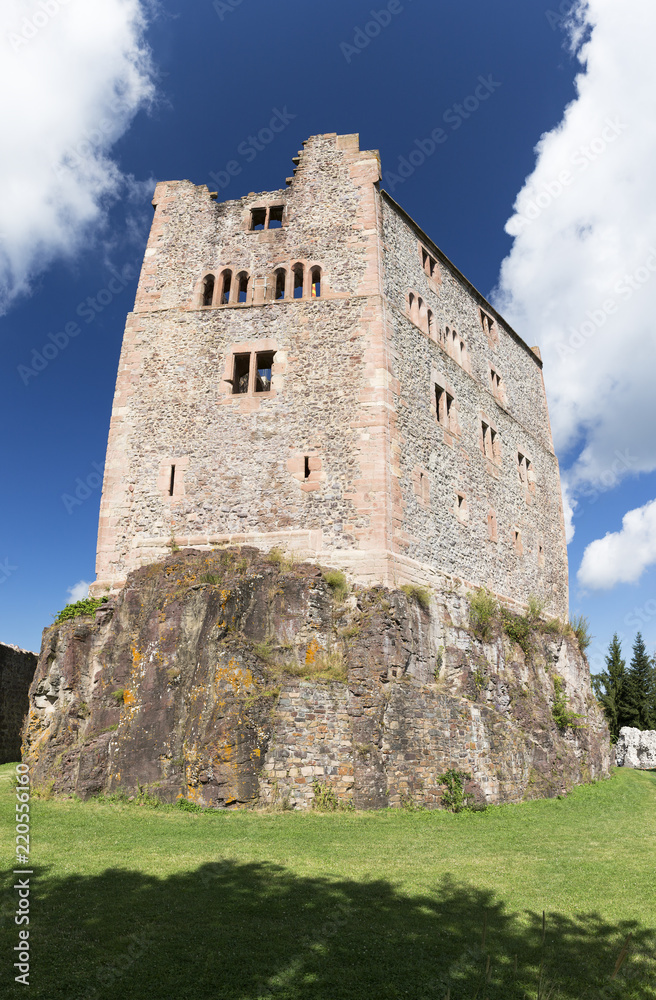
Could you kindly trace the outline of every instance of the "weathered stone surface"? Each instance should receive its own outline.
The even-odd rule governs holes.
[[[469,793],[482,802],[500,802],[560,793],[579,782],[607,775],[610,762],[608,731],[591,691],[587,663],[570,637],[533,635],[531,656],[502,636],[484,645],[471,635],[465,592],[435,592],[429,611],[401,591],[358,587],[340,604],[317,566],[305,563],[284,569],[252,547],[201,552],[187,550],[131,573],[125,588],[92,618],[46,629],[24,734],[24,759],[32,766],[35,783],[52,782],[55,791],[89,794],[120,789],[130,793],[141,787],[169,802],[183,796],[212,807],[284,803],[303,809],[312,805],[315,780],[330,787],[339,800],[363,809],[414,802],[438,807],[443,789],[440,778],[448,767],[470,772]],[[571,707],[582,715],[580,728],[558,731],[551,714],[554,674],[562,676]]]
[[[540,359],[397,204],[379,188],[381,173],[378,152],[360,149],[358,135],[315,135],[304,143],[290,187],[217,203],[206,186],[184,181],[160,181],[154,195],[155,212],[133,311],[127,319],[111,420],[99,524],[96,594],[119,589],[130,570],[164,558],[172,535],[180,547],[223,544],[282,545],[302,556],[344,569],[364,584],[424,583],[438,589],[480,584],[519,606],[538,593],[552,614],[567,615],[567,560],[558,466],[552,443]],[[233,393],[238,360],[261,351],[273,355],[270,390]],[[280,228],[254,231],[250,214],[276,206],[284,212]],[[301,266],[304,277],[300,298],[293,293],[294,273]],[[320,296],[313,295],[310,274],[321,267]],[[284,299],[276,293],[278,272],[287,275]],[[202,283],[211,277],[214,291],[206,305]],[[228,271],[232,276],[227,303],[220,293]],[[248,287],[237,296],[239,273]]]
[[[656,731],[652,730],[642,731],[636,728],[622,726],[615,749],[616,763],[620,766],[642,769],[656,768]]]
[[[16,646],[0,643],[0,764],[20,760],[21,738],[21,729],[28,710],[28,692],[37,664],[37,654],[20,649]]]

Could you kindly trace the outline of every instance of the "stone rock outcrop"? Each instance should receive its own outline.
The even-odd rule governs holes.
[[[92,616],[45,629],[24,732],[24,757],[37,784],[48,783],[55,791],[86,796],[101,792],[145,790],[169,802],[184,797],[210,807],[277,804],[307,809],[320,789],[344,804],[370,808],[414,802],[437,807],[444,789],[441,777],[449,767],[471,773],[466,790],[471,799],[492,803],[559,794],[579,782],[608,775],[610,760],[608,730],[591,691],[588,666],[573,638],[533,632],[526,653],[503,633],[481,642],[472,632],[465,592],[435,592],[427,609],[412,593],[356,586],[348,596],[339,593],[340,580],[311,564],[289,565],[279,556],[244,547],[203,552],[186,550],[131,573],[123,590]],[[558,728],[552,714],[555,675],[567,696],[569,709],[580,714],[577,727]]]
[[[21,744],[21,730],[28,711],[28,694],[31,682],[34,676],[38,658],[37,654],[20,649],[16,646],[0,643],[0,764],[20,760]]]
[[[615,747],[616,765],[640,769],[647,769],[656,768],[656,730],[650,730],[642,731],[636,728],[628,727],[622,727]]]

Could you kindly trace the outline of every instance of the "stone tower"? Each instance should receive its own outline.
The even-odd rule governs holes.
[[[275,545],[344,570],[363,583],[424,583],[441,589],[485,585],[509,603],[524,604],[532,593],[544,598],[551,614],[567,614],[567,561],[558,466],[553,449],[539,352],[525,343],[392,198],[380,188],[379,153],[359,150],[359,135],[324,134],[307,139],[286,188],[220,203],[207,187],[184,181],[158,183],[154,197],[155,212],[133,311],[127,319],[111,422],[100,516],[95,594],[120,587],[130,570],[168,555],[173,545],[207,548],[243,542],[267,549]]]

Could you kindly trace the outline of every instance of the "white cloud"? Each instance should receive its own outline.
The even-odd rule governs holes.
[[[603,538],[595,540],[587,546],[577,576],[578,581],[582,586],[594,589],[609,589],[619,583],[632,583],[637,582],[645,569],[656,562],[656,500],[649,502],[642,507],[627,512],[623,518],[622,528],[619,532],[607,533]]]
[[[137,0],[4,0],[0,8],[0,88],[4,96],[0,108],[3,153],[0,163],[0,314],[19,295],[29,288],[30,280],[56,257],[76,253],[92,228],[101,226],[106,205],[130,184],[110,155],[113,144],[127,129],[138,110],[154,98],[152,70],[143,38],[145,23],[142,4]]]
[[[656,364],[656,200],[654,196],[656,153],[656,114],[653,43],[656,32],[656,4],[651,0],[591,0],[578,10],[588,29],[577,53],[584,69],[577,78],[577,98],[566,108],[560,125],[539,139],[535,169],[516,198],[515,213],[505,228],[515,239],[510,254],[503,263],[494,300],[526,341],[541,346],[555,443],[558,451],[573,449],[574,459],[565,474],[573,507],[589,483],[600,492],[617,484],[625,475],[656,470],[656,437],[653,433],[656,404],[653,381]]]
[[[90,582],[85,580],[81,580],[67,590],[69,601],[69,603],[76,603],[76,602],[87,598],[90,585]]]

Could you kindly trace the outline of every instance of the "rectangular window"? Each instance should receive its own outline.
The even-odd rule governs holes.
[[[266,225],[266,218],[267,212],[266,208],[257,208],[251,210],[251,229],[252,231],[265,229]]]
[[[268,229],[279,228],[282,226],[283,210],[282,204],[277,206],[271,206],[269,210],[269,222]]]
[[[501,394],[501,379],[497,372],[491,368],[490,371],[491,389],[493,394],[496,398],[500,398]]]
[[[250,392],[261,393],[271,392],[272,369],[275,351],[264,351],[253,353],[242,353],[234,355],[232,385],[232,394],[246,394]]]
[[[482,449],[485,456],[492,461],[498,461],[500,457],[499,436],[496,430],[489,425],[486,421],[481,421],[482,439]]]
[[[283,212],[284,206],[280,205],[269,206],[251,209],[251,218],[250,227],[251,231],[280,228],[282,225]]]
[[[421,249],[422,266],[427,276],[432,277],[434,276],[436,265],[436,261],[427,251],[423,246]]]
[[[269,392],[271,388],[271,371],[273,363],[274,352],[261,352],[256,354],[256,379],[255,392]]]
[[[169,496],[174,496],[175,478],[175,465],[171,465],[170,479],[169,490]]]
[[[244,394],[248,392],[249,382],[250,362],[251,354],[238,354],[234,356],[234,364],[232,386],[232,390],[233,394]]]
[[[453,414],[454,398],[436,383],[435,388],[436,414],[438,423],[446,429],[451,431],[453,422]]]

